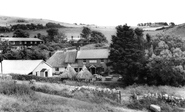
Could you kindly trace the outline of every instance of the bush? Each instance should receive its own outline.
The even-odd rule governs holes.
[[[128,104],[128,107],[132,109],[137,109],[141,110],[146,109],[150,110],[149,107],[151,104],[159,105],[161,108],[162,112],[181,112],[178,108],[177,106],[173,106],[169,104],[168,104],[165,102],[164,101],[153,98],[143,98],[145,99],[138,100],[134,100],[132,103]]]
[[[30,75],[24,75],[10,74],[12,77],[12,79],[17,80],[30,80],[35,79],[36,81],[43,82],[57,83],[58,83],[64,80],[63,78],[57,77],[41,77]]]
[[[47,86],[38,87],[32,86],[31,89],[38,92],[41,92],[54,95],[59,95],[65,97],[71,98],[72,96],[67,89],[59,90],[61,91],[53,90],[49,87]]]
[[[11,82],[1,81],[0,84],[0,92],[1,94],[10,95],[30,95],[30,96],[34,94],[34,91],[31,90],[30,87],[28,87],[27,85],[17,84],[13,83],[15,82]]]

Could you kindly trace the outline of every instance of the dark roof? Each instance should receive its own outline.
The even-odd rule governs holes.
[[[74,63],[76,59],[77,51],[76,50],[72,50],[70,52],[69,50],[66,54],[65,61],[65,63]]]
[[[44,72],[48,69],[43,69],[39,72]]]
[[[53,67],[66,67],[68,63],[75,63],[76,57],[76,55],[77,51],[75,50],[71,50],[67,51],[58,51],[53,54],[47,61],[47,63],[48,63]]]
[[[78,51],[77,55],[77,59],[107,59],[109,54],[109,50],[107,49],[90,49],[88,50],[82,50]]]

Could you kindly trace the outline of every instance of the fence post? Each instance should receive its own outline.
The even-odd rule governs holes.
[[[118,94],[119,98],[119,102],[121,105],[121,91],[119,90],[118,92],[119,96]]]

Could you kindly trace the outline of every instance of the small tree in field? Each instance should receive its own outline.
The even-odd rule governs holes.
[[[96,43],[100,43],[105,42],[106,44],[107,40],[105,36],[103,36],[105,35],[98,31],[92,31],[90,41]]]
[[[117,32],[115,36],[114,34],[112,37],[112,43],[110,46],[110,53],[109,57],[108,57],[110,61],[107,65],[111,67],[113,73],[121,74],[123,77],[124,82],[127,84],[131,84],[135,82],[138,82],[139,80],[140,75],[143,68],[144,51],[143,36],[142,30],[138,28],[137,29],[133,29],[126,25],[122,25],[124,26],[117,26],[116,28]]]
[[[87,39],[89,39],[91,34],[91,29],[87,27],[84,27],[81,34],[80,34],[82,38]]]
[[[26,31],[18,29],[19,30],[17,30],[13,33],[13,37],[16,37],[25,38],[29,37],[29,33],[26,32]]]
[[[48,41],[50,42],[54,41],[55,36],[57,36],[59,34],[58,29],[52,28],[47,30],[48,36]]]

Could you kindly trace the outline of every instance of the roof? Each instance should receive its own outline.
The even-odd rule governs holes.
[[[75,50],[71,50],[66,52],[65,63],[74,63],[76,59],[77,51]]]
[[[43,69],[39,72],[44,72],[48,69]]]
[[[78,51],[77,55],[77,59],[107,59],[109,54],[109,50],[107,49],[91,49],[89,50],[82,50]]]
[[[22,38],[16,37],[12,37],[10,38],[4,38],[0,39],[3,41],[7,40],[8,41],[43,41],[37,38]]]
[[[40,63],[45,62],[42,60],[3,60],[2,66],[3,68],[3,73],[6,74],[10,73],[19,74],[25,74],[23,75],[31,73]],[[1,69],[1,63],[0,65],[0,71]]]
[[[65,51],[58,51],[53,54],[47,61],[47,63],[51,65],[53,67],[66,67],[68,63],[75,63],[77,51],[75,50],[69,50]]]

